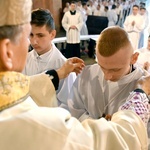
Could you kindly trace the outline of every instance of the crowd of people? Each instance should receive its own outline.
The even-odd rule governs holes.
[[[132,41],[135,50],[142,47],[147,45],[147,39],[150,28],[149,15],[147,7],[145,2],[134,0],[108,0],[110,1],[104,0],[97,0],[79,1],[74,1],[77,7],[72,10],[72,4],[68,2],[66,2],[66,6],[63,10],[66,19],[66,12],[70,11],[75,11],[80,12],[81,17],[82,15],[83,24],[81,29],[81,25],[76,31],[82,35],[87,35],[88,33],[86,22],[89,15],[107,17],[108,19],[108,26],[119,26],[125,29],[128,33]],[[70,15],[68,18],[71,19]],[[64,26],[62,22],[63,28]],[[64,23],[64,18],[63,21]]]
[[[80,12],[76,10],[76,3],[72,1],[68,11],[65,12],[62,22],[67,34],[67,44],[68,56],[73,58],[65,58],[54,45],[52,41],[55,37],[56,33],[54,20],[49,10],[40,8],[31,11],[32,5],[32,0],[0,0],[1,17],[0,22],[0,140],[0,149],[5,150],[46,150],[50,149],[59,150],[125,150],[147,150],[150,143],[150,127],[149,123],[150,113],[150,102],[149,98],[150,92],[150,76],[146,69],[139,66],[135,66],[140,52],[134,50],[133,44],[127,31],[121,27],[117,26],[111,26],[103,30],[99,36],[96,45],[96,51],[97,63],[85,67],[83,60],[77,57],[72,57],[72,53],[68,50],[74,50],[80,46],[78,37],[84,23]],[[32,51],[28,53],[29,43],[33,47]]]
[[[139,51],[140,49],[147,48],[148,42],[148,37],[150,33],[150,28],[149,13],[147,5],[148,3],[142,1],[130,0],[113,0],[109,1],[105,0],[94,0],[82,1],[78,0],[80,1],[74,1],[73,4],[68,2],[67,1],[66,6],[63,10],[64,16],[62,21],[62,25],[66,31],[67,33],[67,41],[66,54],[71,53],[73,54],[69,55],[66,55],[67,58],[75,56],[80,57],[81,46],[80,48],[81,44],[79,40],[80,35],[88,35],[88,31],[86,23],[87,19],[89,15],[98,16],[103,16],[108,18],[108,27],[111,26],[118,26],[122,28],[127,32],[132,43],[133,47],[135,51]],[[71,14],[68,12],[75,12],[77,11],[78,13],[79,18],[80,16],[80,27],[77,27],[77,22],[76,25],[76,29],[72,29],[68,26],[71,24],[74,25],[72,19],[73,21],[75,17],[71,15],[67,17],[66,18],[66,14]],[[141,59],[142,55],[146,52],[142,52],[140,57],[137,62],[138,65],[144,64],[141,66],[149,71],[150,61],[147,56],[147,59]],[[72,35],[71,31],[72,32],[76,32],[77,37]],[[71,44],[74,48],[70,47],[70,49],[68,49],[68,45],[71,45],[68,43],[72,43]],[[64,18],[68,24],[66,24],[67,28],[64,25]],[[78,51],[78,56],[74,53]],[[78,46],[78,47],[75,46],[76,41]],[[146,67],[143,65],[147,63]],[[76,37],[78,40],[73,39]],[[73,8],[72,10],[72,5],[74,5]],[[143,62],[140,61],[143,60]],[[76,19],[78,18],[77,16]],[[82,21],[81,19],[82,16]],[[69,36],[70,33],[70,38]]]

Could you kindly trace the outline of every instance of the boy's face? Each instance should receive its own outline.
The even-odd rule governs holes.
[[[132,55],[133,54],[129,51],[128,50],[129,47],[128,46],[126,50],[122,49],[121,49],[117,52],[111,56],[107,57],[105,57],[99,54],[99,52],[96,53],[97,58],[99,66],[100,66],[104,74],[104,78],[107,80],[109,80],[113,82],[115,82],[122,78],[122,77],[126,75],[130,72],[131,66],[133,64],[132,60],[134,56],[135,58],[134,54]]]
[[[41,27],[35,26],[37,25],[32,25],[32,27],[30,37],[30,41],[31,45],[38,54],[41,55],[47,52],[51,49],[51,42],[54,38],[56,34],[56,31],[54,30],[53,29],[50,33],[47,29],[45,25]]]
[[[139,8],[137,7],[133,7],[133,10],[132,8],[133,15],[137,15],[139,11]]]
[[[140,12],[141,15],[145,15],[145,11],[146,13],[145,9],[141,9]]]
[[[17,42],[13,42],[8,39],[1,40],[0,43],[0,50],[1,48],[0,55],[0,71],[13,71],[22,72],[22,71],[24,68],[26,62],[27,52],[28,54],[29,41],[28,37],[29,37],[31,31],[31,27],[29,23],[28,24],[22,25],[23,30],[21,35],[20,36],[18,41]]]
[[[76,4],[72,3],[70,6],[70,10],[73,11],[77,10],[76,9]]]

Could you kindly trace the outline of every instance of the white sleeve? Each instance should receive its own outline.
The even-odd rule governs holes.
[[[103,118],[102,118],[98,120],[87,119],[81,123],[76,119],[68,115],[66,119],[62,114],[64,112],[60,112],[60,116],[57,117],[56,112],[54,116],[56,116],[57,120],[54,127],[56,129],[52,131],[57,131],[57,133],[62,133],[60,134],[55,134],[51,137],[55,137],[57,139],[56,142],[53,140],[54,144],[53,143],[51,144],[55,146],[58,145],[63,145],[64,150],[69,150],[73,148],[79,150],[79,149],[84,150],[126,150],[124,149],[133,150],[147,150],[148,142],[146,129],[143,122],[142,121],[135,113],[130,110],[125,110],[127,111],[120,111],[114,114],[112,118],[112,121],[108,121]],[[57,141],[58,141],[60,142],[58,144]]]
[[[72,116],[80,120],[81,121],[86,120],[84,119],[90,118],[88,111],[85,108],[85,106],[82,99],[82,95],[80,93],[80,84],[79,86],[80,81],[79,83],[80,78],[78,77],[74,83],[71,90],[69,95],[68,102],[69,111],[71,112]]]
[[[57,91],[57,99],[59,103],[59,107],[64,108],[68,110],[68,106],[67,101],[70,91],[74,82],[76,78],[76,74],[74,73],[70,73],[67,78],[64,79],[60,81],[59,87]]]
[[[69,12],[66,12],[63,17],[62,21],[62,25],[66,32],[68,32],[69,28],[70,28],[70,24],[68,22],[68,18],[67,13]]]

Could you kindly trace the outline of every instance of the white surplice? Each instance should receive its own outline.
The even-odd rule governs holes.
[[[145,125],[140,116],[136,115],[135,111],[127,110],[123,110],[118,112],[112,117],[112,121],[108,121],[103,118],[98,120],[87,120],[81,123],[77,119],[73,118],[67,110],[61,108],[39,107],[36,104],[29,95],[30,93],[30,85],[30,78],[19,73],[15,72],[0,72],[0,83],[1,81],[0,87],[1,91],[0,92],[0,150],[113,150],[111,149],[120,150],[147,150],[147,135]],[[50,91],[45,91],[51,93],[51,99],[55,98],[56,94],[52,83],[50,79],[48,81],[48,76],[44,75],[37,75],[37,79],[39,77],[45,76],[48,82],[47,86],[49,86]],[[139,102],[142,104],[146,104],[142,102],[148,97],[144,96],[138,96]],[[138,93],[134,92],[129,96],[136,96]],[[133,98],[128,97],[127,102]]]
[[[32,50],[32,51],[28,53],[26,65],[24,70],[23,73],[30,76],[37,74],[42,73],[48,70],[55,69],[55,70],[61,67],[66,61],[67,60],[56,47],[52,42],[52,46],[51,50],[44,54],[39,56],[35,50]],[[75,73],[70,73],[68,77],[62,80],[60,80],[59,87],[57,91],[56,91],[57,93],[58,105],[63,107],[67,109],[67,98],[71,87],[76,78],[76,77]],[[44,101],[44,107],[46,103]]]
[[[103,113],[107,114],[111,114],[111,115],[117,111],[119,107],[123,104],[131,91],[134,90],[137,81],[143,74],[144,76],[144,72],[141,68],[136,68],[134,71],[129,74],[125,76],[117,82],[113,82],[107,81],[104,79],[104,75],[101,69],[98,64],[95,64],[90,66],[86,66],[82,72],[77,78],[70,93],[68,101],[70,111],[71,111],[72,115],[79,119],[81,121],[88,118],[92,118],[97,119],[102,116]]]
[[[127,16],[124,23],[124,28],[128,33],[130,39],[132,43],[134,50],[138,49],[138,47],[140,36],[140,32],[144,29],[145,25],[145,22],[143,18],[140,14],[134,15],[133,14],[128,16]],[[135,24],[133,27],[132,24],[133,20],[135,23]]]
[[[145,73],[141,68],[137,68],[132,72],[129,74],[125,76],[117,82],[113,82],[107,81],[104,79],[104,75],[98,64],[93,64],[95,65],[87,66],[77,78],[74,84],[69,96],[68,103],[69,109],[72,115],[81,121],[82,121],[88,118],[92,118],[96,119],[100,118],[103,114],[103,113],[112,115],[113,113],[117,112],[119,107],[124,103],[128,96],[131,91],[134,90],[137,80],[144,75],[145,75]],[[149,139],[150,137],[150,122],[148,125],[148,129]]]
[[[3,150],[114,150],[147,150],[147,135],[144,124],[140,118],[134,112],[130,111],[119,111],[112,117],[112,121],[108,121],[103,118],[98,120],[87,120],[81,123],[76,119],[72,117],[69,112],[61,108],[55,108],[37,107],[29,96],[25,101],[10,108],[6,109],[0,113],[0,149]]]
[[[67,42],[68,43],[73,44],[80,43],[80,32],[82,28],[83,24],[83,21],[82,14],[78,11],[77,10],[75,15],[71,15],[70,11],[69,11],[65,13],[62,20],[62,25],[66,32]],[[73,25],[75,25],[77,29],[71,29],[69,28]]]

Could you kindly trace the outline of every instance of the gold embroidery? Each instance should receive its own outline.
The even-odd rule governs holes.
[[[29,88],[29,77],[23,75],[23,74],[15,72],[1,72],[0,75],[0,108],[2,108],[9,105],[9,104],[13,104],[15,103],[28,94]]]

